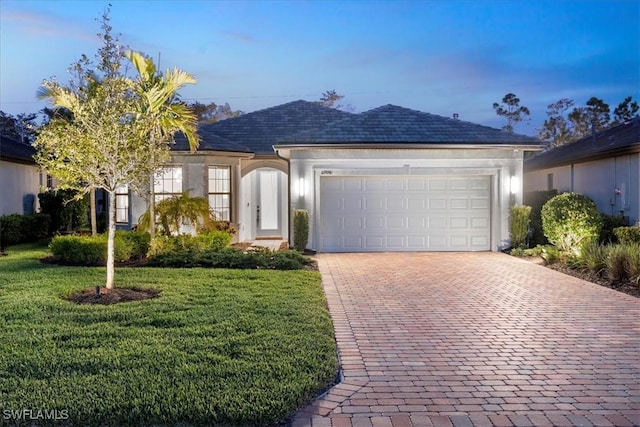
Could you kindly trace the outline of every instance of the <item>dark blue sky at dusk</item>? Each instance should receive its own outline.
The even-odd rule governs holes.
[[[562,97],[571,98],[581,106],[592,96],[603,98],[613,109],[626,95],[640,101],[640,0],[507,1],[493,0],[354,1],[112,1],[111,23],[114,33],[120,33],[122,43],[160,60],[162,69],[176,66],[194,75],[199,82],[181,91],[182,98],[189,101],[229,103],[232,108],[249,112],[299,99],[316,100],[329,88],[345,96],[343,102],[359,113],[388,103],[450,117],[455,112],[461,119],[496,127],[504,125],[491,106],[509,92],[515,93],[532,112],[530,123],[518,125],[515,132],[533,135],[545,118],[546,106]],[[63,83],[70,79],[66,68],[83,54],[93,57],[100,45],[98,19],[109,2],[91,1],[0,1],[0,109],[10,114],[36,112],[46,105],[34,95],[42,80],[54,76]]]

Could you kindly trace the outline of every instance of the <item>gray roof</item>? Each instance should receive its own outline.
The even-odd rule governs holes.
[[[444,144],[529,145],[540,145],[540,141],[535,138],[522,135],[509,133],[493,128],[392,105],[387,105],[356,115],[351,115],[341,120],[333,122],[322,128],[302,132],[280,139],[279,145],[316,144],[378,144],[382,145],[391,144]]]
[[[274,154],[273,147],[278,141],[290,135],[303,131],[322,127],[332,122],[351,116],[352,114],[319,105],[308,101],[299,100],[285,104],[242,115],[237,117],[201,126],[198,131],[201,138],[201,150],[210,150],[252,152],[258,154]],[[178,149],[176,145],[173,149]]]
[[[198,150],[207,151],[217,151],[241,153],[253,153],[250,149],[244,146],[237,144],[211,132],[205,127],[197,129],[200,137],[200,142]],[[175,136],[175,144],[171,145],[171,150],[176,151],[189,151],[190,149],[187,138],[181,133],[177,133]]]
[[[17,141],[11,138],[4,136],[0,136],[0,159],[19,163],[30,164],[35,164],[33,156],[36,152],[35,148],[29,144]]]
[[[546,151],[526,160],[523,167],[529,171],[605,158],[629,153],[640,152],[640,117],[636,118],[626,123],[612,127],[603,131],[596,133],[595,137],[591,135],[571,143]]]

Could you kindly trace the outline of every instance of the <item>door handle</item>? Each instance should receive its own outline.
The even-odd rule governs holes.
[[[257,205],[256,212],[256,222],[258,226],[260,223],[260,207],[261,206]]]

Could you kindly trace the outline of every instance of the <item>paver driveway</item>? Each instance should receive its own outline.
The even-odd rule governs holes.
[[[331,314],[333,318],[344,379],[341,383],[297,414],[292,423],[294,427],[429,426],[580,426],[623,426],[640,425],[640,300],[500,253],[377,253],[373,254],[321,254],[318,258]]]

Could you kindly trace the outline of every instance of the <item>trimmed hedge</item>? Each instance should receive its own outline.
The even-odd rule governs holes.
[[[195,253],[205,250],[217,251],[229,246],[232,239],[232,234],[227,231],[218,230],[199,234],[196,236],[185,234],[166,236],[162,235],[156,236],[150,244],[149,252],[149,256],[161,256],[169,254],[180,254],[186,252],[191,252]]]
[[[92,266],[105,265],[107,258],[107,241],[108,237],[106,233],[95,236],[80,236],[76,235],[56,236],[50,243],[49,248],[53,255],[55,261],[61,264],[68,265],[75,265]],[[130,260],[136,258],[143,258],[148,251],[150,238],[148,233],[144,232],[130,232],[118,230],[115,236],[115,260],[120,262]]]
[[[304,210],[294,210],[294,242],[293,244],[294,248],[300,252],[304,252],[308,243],[309,227],[309,215],[308,211]]]
[[[49,230],[51,218],[46,214],[37,213],[35,214],[23,215],[13,214],[0,217],[0,248],[3,249],[9,246],[17,244],[33,242],[43,239],[49,236]]]
[[[295,250],[273,251],[267,248],[253,250],[246,252],[230,247],[217,250],[211,249],[199,249],[194,246],[180,251],[174,251],[150,256],[147,265],[149,266],[186,268],[197,267],[243,269],[259,269],[292,270],[303,269],[305,265],[309,264],[310,260]]]

